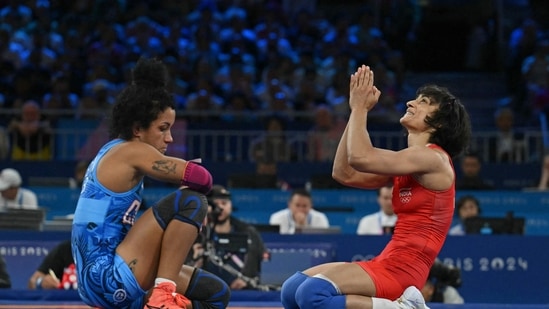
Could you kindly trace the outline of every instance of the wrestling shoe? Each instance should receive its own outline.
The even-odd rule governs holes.
[[[414,286],[409,286],[398,299],[393,302],[397,305],[397,308],[402,309],[430,309],[426,306],[425,301],[420,291]]]
[[[173,293],[174,295],[175,303],[181,307],[181,308],[185,308],[185,309],[191,306],[191,301],[186,297],[178,293]]]
[[[151,295],[144,309],[177,309],[186,308],[191,302],[185,297],[175,292],[175,286],[168,282],[163,282],[154,287]]]

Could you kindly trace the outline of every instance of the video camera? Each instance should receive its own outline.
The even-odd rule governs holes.
[[[456,288],[460,287],[462,283],[461,274],[460,269],[450,265],[445,264],[438,260],[437,259],[431,268],[429,275],[429,279],[433,281],[435,285],[442,286],[452,286]]]
[[[223,210],[219,207],[218,207],[214,201],[216,199],[231,199],[231,193],[224,187],[220,185],[213,185],[212,189],[206,196],[208,204],[212,209],[208,212],[208,221],[215,226],[219,221],[219,217]]]
[[[213,198],[209,197],[207,199],[208,204],[211,208],[211,211],[208,212],[208,222],[209,222],[214,225],[218,223],[219,223],[219,217],[221,214],[223,210],[219,207],[213,202]]]

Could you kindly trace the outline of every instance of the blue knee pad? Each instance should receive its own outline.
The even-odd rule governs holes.
[[[345,309],[345,296],[339,293],[331,282],[317,277],[308,277],[304,282],[300,284],[296,292],[295,297],[299,309]]]
[[[220,278],[213,274],[201,269],[195,269],[191,277],[188,288],[185,294],[185,296],[192,300],[193,308],[206,308],[210,309],[227,308],[229,301],[230,301],[231,291],[228,285]]]
[[[281,300],[282,304],[285,309],[300,309],[296,302],[295,295],[297,289],[301,283],[305,281],[309,277],[301,272],[297,272],[285,280],[281,288]]]
[[[207,214],[208,206],[206,198],[203,194],[186,188],[173,191],[152,206],[153,212],[156,219],[160,226],[165,230],[168,224],[173,220],[178,220],[196,226],[199,231]]]

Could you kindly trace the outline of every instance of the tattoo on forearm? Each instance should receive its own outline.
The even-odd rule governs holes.
[[[166,174],[175,174],[177,165],[175,162],[168,160],[161,160],[159,161],[155,161],[152,167],[154,169],[153,170],[162,172]]]
[[[130,261],[128,264],[129,267],[133,274],[134,270],[134,269],[137,263],[137,259],[133,259],[135,260]]]

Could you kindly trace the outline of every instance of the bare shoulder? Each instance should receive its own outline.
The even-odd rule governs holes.
[[[418,176],[418,181],[426,188],[439,191],[447,190],[453,185],[455,178],[455,174],[451,159],[447,153],[440,149],[436,148],[424,147],[430,153],[429,158],[431,164],[431,168],[429,172]]]
[[[102,161],[107,162],[118,165],[126,165],[135,167],[138,166],[144,162],[154,159],[157,155],[161,155],[158,151],[151,146],[145,143],[138,141],[126,141],[115,146],[107,153]]]
[[[433,151],[436,155],[436,156],[440,161],[443,165],[450,165],[451,159],[449,155],[443,150],[439,148],[427,148]]]
[[[443,167],[444,165],[449,164],[449,158],[447,154],[442,150],[438,148],[434,148],[423,146],[415,145],[417,146],[411,146],[401,151],[406,159],[419,167],[421,171],[426,172],[435,172]]]

